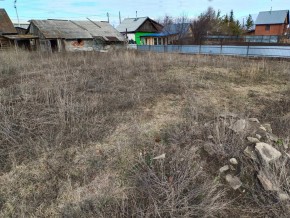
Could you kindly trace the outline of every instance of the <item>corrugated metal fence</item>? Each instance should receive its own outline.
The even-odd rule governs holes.
[[[290,46],[242,46],[220,45],[153,45],[155,46],[147,45],[138,45],[137,48],[140,51],[149,51],[163,53],[172,53],[195,54],[200,54],[223,55],[247,56],[251,57],[273,57],[290,58]]]

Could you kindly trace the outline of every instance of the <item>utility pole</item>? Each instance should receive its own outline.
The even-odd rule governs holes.
[[[18,23],[18,27],[20,27],[20,23],[18,13],[16,4],[17,2],[17,0],[15,0],[14,3],[14,7],[16,12]]]
[[[119,24],[121,24],[121,12],[119,10]]]
[[[107,12],[108,23],[110,23],[109,13]]]

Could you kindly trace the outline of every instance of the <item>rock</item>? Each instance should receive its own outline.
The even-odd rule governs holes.
[[[285,193],[281,192],[278,192],[278,197],[280,201],[285,201],[290,199],[289,195]]]
[[[265,190],[270,191],[279,191],[279,189],[276,185],[271,182],[271,178],[270,180],[267,175],[262,171],[260,171],[257,177],[258,177],[258,178],[262,185]]]
[[[153,158],[153,160],[165,159],[166,154],[165,153],[163,154]]]
[[[266,136],[270,141],[272,141],[277,142],[279,139],[277,136],[271,133],[268,133],[267,131]]]
[[[260,123],[258,119],[256,118],[250,118],[248,119],[251,123],[252,122]]]
[[[272,162],[276,160],[281,156],[281,152],[280,152],[276,149],[270,145],[269,144],[260,142],[256,144],[255,148],[259,153],[262,159],[267,163]]]
[[[239,189],[242,185],[242,183],[238,177],[230,175],[229,173],[227,176],[226,174],[226,180],[233,189],[235,190]]]
[[[261,125],[259,128],[260,129],[266,132],[267,131],[265,127]]]
[[[252,137],[247,137],[247,140],[252,143],[259,143],[260,142],[259,139]]]
[[[215,138],[211,135],[210,135],[206,138],[210,139],[214,139]]]
[[[258,161],[258,158],[256,154],[254,149],[253,148],[248,146],[244,151],[244,154],[248,157],[255,161]]]
[[[236,158],[231,158],[230,161],[231,164],[236,165],[238,164],[238,162]]]
[[[241,119],[239,120],[238,120],[233,124],[231,128],[234,132],[238,133],[243,131],[245,129],[246,125],[246,121],[245,119]]]
[[[234,166],[232,165],[230,165],[230,170],[235,171],[236,170]]]
[[[221,173],[228,171],[230,169],[228,165],[226,165],[222,167],[219,169],[220,174]]]
[[[224,153],[224,151],[222,145],[218,146],[220,145],[213,144],[212,142],[206,142],[203,146],[204,150],[210,155],[208,156],[219,155],[223,155]]]
[[[204,147],[204,150],[211,156],[213,156],[216,152],[215,145],[214,144],[210,142],[206,142],[203,147]]]
[[[271,124],[268,123],[263,125],[265,128],[267,132],[272,133],[272,131]]]
[[[283,142],[283,145],[284,149],[288,149],[289,147],[289,138],[287,139]]]
[[[262,136],[258,134],[256,134],[256,138],[259,140],[261,140]]]

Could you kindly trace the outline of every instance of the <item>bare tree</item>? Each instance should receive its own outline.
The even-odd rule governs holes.
[[[209,7],[206,12],[202,13],[197,19],[193,21],[193,35],[195,43],[201,44],[204,39],[205,36],[209,34],[209,32],[213,30],[217,23],[217,17],[215,12],[213,8]]]
[[[166,15],[162,18],[160,18],[158,19],[159,23],[163,25],[164,27],[162,31],[165,35],[164,37],[168,38],[170,42],[174,41],[175,43],[179,41],[183,38],[186,37],[192,25],[192,21],[191,20],[186,14],[182,14],[181,16],[175,18],[169,15]]]
[[[165,14],[165,16],[161,18],[158,19],[157,22],[164,26],[166,26],[174,23],[174,18],[171,16],[167,14]]]
[[[176,18],[174,23],[176,24],[176,29],[178,41],[179,40],[182,38],[187,36],[188,32],[190,29],[192,24],[192,20],[189,18],[188,17],[186,14],[182,14],[180,17]]]

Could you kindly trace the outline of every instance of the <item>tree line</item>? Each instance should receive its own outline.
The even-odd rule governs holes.
[[[209,7],[206,11],[200,14],[197,18],[192,20],[185,15],[181,15],[180,17],[176,18],[166,15],[162,18],[158,20],[165,28],[171,24],[180,24],[180,32],[183,32],[182,28],[182,24],[187,23],[192,23],[192,31],[194,39],[196,43],[201,43],[207,35],[221,35],[234,36],[238,36],[245,32],[250,30],[254,27],[254,22],[251,15],[246,18],[245,23],[241,24],[239,20],[235,18],[233,9],[227,14],[222,15],[220,10],[216,11],[213,8]]]

